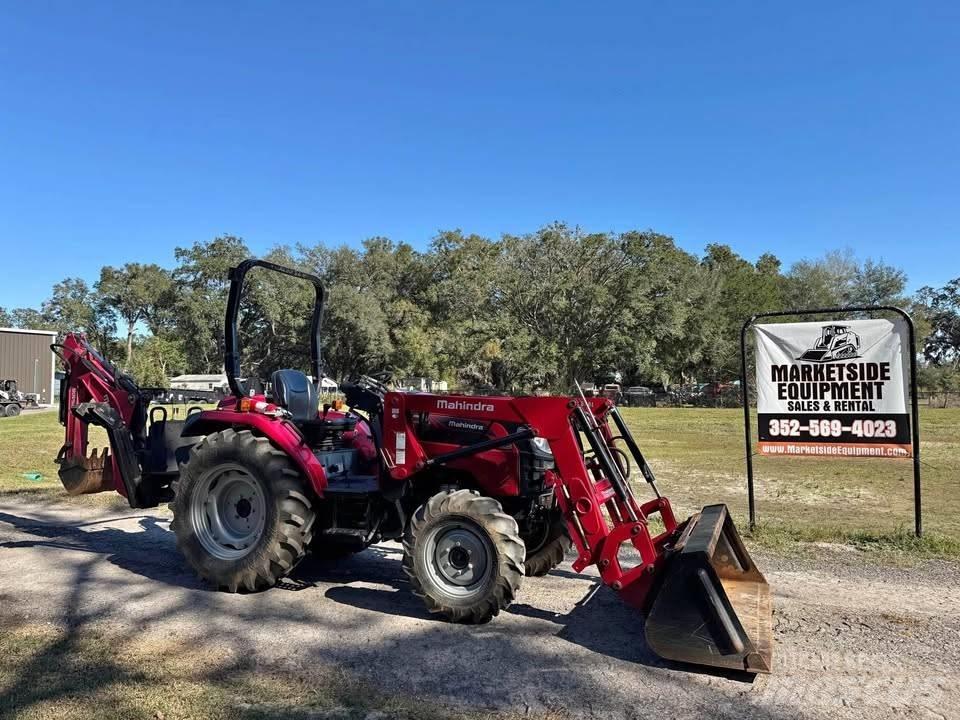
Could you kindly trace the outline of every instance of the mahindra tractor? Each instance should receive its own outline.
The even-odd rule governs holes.
[[[574,571],[595,566],[603,582],[644,615],[648,646],[663,658],[754,673],[770,671],[772,652],[770,588],[745,548],[724,505],[711,505],[679,523],[623,417],[608,397],[510,397],[396,392],[375,376],[342,383],[344,401],[320,406],[322,285],[318,277],[253,258],[232,269],[225,322],[225,370],[231,392],[215,409],[192,409],[184,419],[171,419],[163,406],[150,406],[151,396],[75,332],[53,347],[64,363],[60,410],[66,438],[58,457],[60,479],[70,494],[119,491],[134,509],[169,503],[176,543],[187,563],[211,585],[229,592],[256,592],[275,586],[310,552],[332,560],[382,541],[402,542],[404,572],[428,611],[452,622],[484,623],[512,604],[526,576],[542,576],[561,563],[572,546]],[[237,317],[246,276],[255,267],[311,282],[316,295],[310,325],[310,376],[293,368],[272,373],[268,393],[253,394],[242,379]],[[110,448],[89,450],[88,429],[91,425],[105,428]],[[649,489],[650,498],[642,502],[635,494],[634,479]]]

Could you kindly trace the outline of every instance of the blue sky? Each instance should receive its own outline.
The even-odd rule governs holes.
[[[0,4],[0,239],[7,269],[0,287],[0,306],[37,305],[57,280],[74,275],[94,280],[101,265],[135,261],[173,264],[173,248],[224,233],[241,234],[258,253],[277,243],[355,243],[377,233],[423,247],[439,229],[455,228],[496,236],[562,220],[593,230],[656,228],[697,254],[710,242],[726,243],[751,260],[769,249],[788,262],[842,247],[901,266],[909,273],[911,289],[960,276],[958,172],[960,155],[960,3],[622,3],[465,3],[33,2]]]

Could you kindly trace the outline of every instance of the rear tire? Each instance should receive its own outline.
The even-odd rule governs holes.
[[[8,417],[15,417],[20,415],[21,409],[19,405],[15,403],[6,406],[5,411],[5,415]]]
[[[422,598],[428,610],[454,622],[467,623],[485,623],[511,604],[523,579],[525,550],[516,521],[502,510],[498,501],[467,489],[436,494],[415,512],[405,533],[403,568],[409,577],[414,594]]]
[[[177,544],[187,561],[202,578],[228,592],[263,590],[274,585],[299,563],[311,541],[315,515],[307,485],[287,455],[273,446],[266,438],[255,436],[250,432],[228,429],[207,436],[191,450],[189,460],[182,467],[180,478],[172,486],[174,492],[172,529],[176,536]]]

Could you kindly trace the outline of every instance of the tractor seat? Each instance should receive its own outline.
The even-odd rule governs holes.
[[[318,395],[316,386],[311,382],[303,372],[291,369],[282,369],[274,372],[271,377],[273,402],[291,413],[295,422],[304,422],[316,419],[318,411]]]

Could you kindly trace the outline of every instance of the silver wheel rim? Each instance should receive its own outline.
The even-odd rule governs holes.
[[[191,504],[190,519],[194,533],[206,552],[219,560],[235,560],[246,556],[256,545],[263,534],[266,518],[264,493],[260,483],[242,467],[230,465],[219,467],[207,473],[198,484]]]
[[[452,520],[437,525],[428,532],[424,542],[426,571],[432,583],[448,595],[461,599],[468,598],[483,591],[494,570],[494,549],[486,533],[469,520]]]

